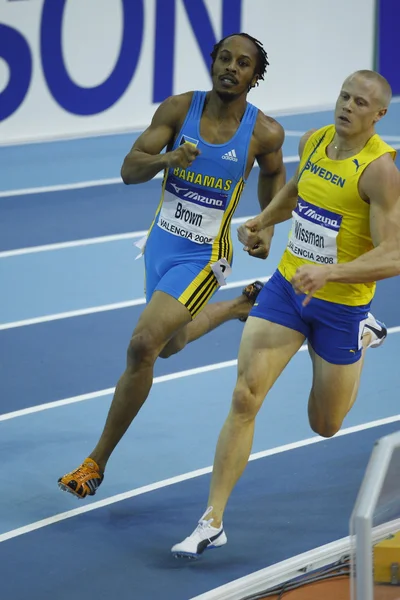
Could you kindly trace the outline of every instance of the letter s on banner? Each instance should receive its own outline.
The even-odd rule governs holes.
[[[173,93],[175,25],[176,0],[157,0],[155,58],[153,84],[153,102],[157,103],[162,101]],[[203,0],[183,0],[184,6],[194,34],[204,61],[209,69],[211,65],[210,53],[220,36],[215,35],[209,13]],[[242,0],[222,0],[222,38],[241,31]]]
[[[21,33],[10,27],[0,23],[0,56],[8,64],[10,75],[9,81],[5,89],[0,94],[0,121],[5,120],[17,110],[22,103],[25,97],[30,85],[32,70],[32,58],[29,46],[26,40]]]
[[[117,62],[113,71],[105,81],[99,85],[91,88],[83,88],[73,82],[69,76],[64,63],[62,48],[62,22],[66,0],[45,0],[43,7],[41,26],[41,51],[43,70],[47,84],[54,98],[66,111],[78,115],[94,115],[106,110],[119,100],[129,85],[134,74],[139,59],[143,36],[144,26],[144,15],[143,0],[123,0],[124,23],[120,53]]]

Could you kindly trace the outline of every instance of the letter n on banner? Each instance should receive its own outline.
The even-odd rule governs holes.
[[[400,44],[398,44],[400,23],[400,0],[378,0],[377,5],[377,22],[376,67],[377,71],[387,79],[392,87],[394,95],[400,95]]]

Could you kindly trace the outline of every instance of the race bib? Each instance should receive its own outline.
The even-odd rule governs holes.
[[[337,239],[343,216],[316,206],[306,201],[299,197],[296,208],[293,212],[292,228],[289,236],[288,249],[293,255],[318,264],[337,264]]]
[[[136,256],[135,260],[136,260],[140,259],[143,255],[144,253],[145,247],[147,240],[147,233],[146,235],[139,239],[138,241],[134,242],[134,244],[138,249],[139,247],[140,253]]]
[[[211,268],[220,286],[226,285],[226,280],[232,271],[232,269],[228,262],[225,258],[221,258],[216,262],[211,265]]]
[[[166,185],[163,202],[157,225],[171,234],[182,237],[199,244],[212,244],[219,231],[228,199],[228,195],[214,190],[202,190],[170,175]]]

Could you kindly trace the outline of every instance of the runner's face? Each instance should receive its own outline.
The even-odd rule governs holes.
[[[247,94],[249,87],[255,84],[258,78],[255,73],[257,65],[258,55],[257,49],[252,41],[240,36],[234,36],[227,39],[218,51],[212,70],[213,88],[219,95],[228,99],[238,96],[242,94]]]
[[[355,75],[348,78],[344,83],[337,101],[335,111],[335,126],[338,133],[347,137],[353,136],[369,130],[374,127],[375,123],[387,112],[382,108],[382,104],[380,100],[379,85],[376,81],[368,79],[358,75]]]

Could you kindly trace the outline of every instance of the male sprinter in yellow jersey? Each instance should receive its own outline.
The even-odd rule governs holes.
[[[238,377],[230,412],[220,435],[217,447],[207,510],[192,535],[172,548],[174,555],[196,557],[207,548],[221,546],[227,542],[222,523],[224,510],[233,488],[246,466],[252,446],[255,418],[268,392],[288,363],[307,338],[313,367],[313,382],[308,403],[309,422],[312,429],[321,436],[330,437],[337,433],[356,399],[365,349],[380,344],[386,336],[386,328],[369,313],[376,280],[399,273],[399,261],[378,270],[380,257],[374,249],[399,230],[400,224],[391,218],[400,190],[400,175],[394,163],[395,153],[375,132],[375,125],[386,113],[391,97],[391,88],[384,78],[372,71],[359,71],[345,80],[336,104],[335,124],[306,134],[300,142],[300,163],[296,173],[260,215],[239,228],[239,238],[247,250],[262,242],[265,228],[294,217],[288,244],[276,272],[260,293],[245,326],[239,352]],[[366,263],[370,252],[377,273]]]
[[[212,74],[213,86],[210,92],[190,92],[169,98],[157,109],[150,126],[137,140],[122,166],[122,178],[126,184],[135,184],[151,180],[159,171],[164,171],[162,197],[145,245],[146,291],[147,303],[129,343],[126,369],[118,383],[104,430],[96,446],[82,465],[59,479],[60,488],[82,498],[94,494],[102,481],[108,459],[148,396],[152,385],[154,363],[159,356],[165,358],[229,319],[239,318],[245,320],[262,285],[258,282],[248,287],[238,299],[206,306],[230,269],[233,254],[230,233],[230,224],[248,176],[256,159],[260,167],[258,192],[261,208],[265,207],[286,182],[281,150],[284,136],[282,127],[247,101],[247,94],[264,75],[268,63],[266,53],[259,42],[246,34],[237,34],[224,39],[215,46],[212,55]],[[267,255],[272,230],[252,255],[263,257]]]

